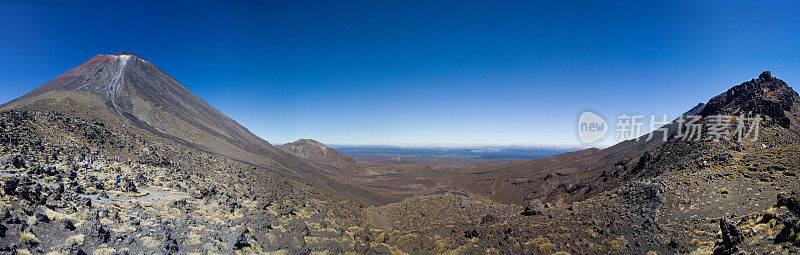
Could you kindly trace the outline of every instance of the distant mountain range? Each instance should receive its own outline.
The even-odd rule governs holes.
[[[515,145],[480,145],[458,144],[412,144],[380,145],[334,145],[330,146],[339,151],[363,161],[380,160],[398,157],[405,158],[429,160],[459,160],[463,162],[492,161],[504,161],[533,159],[551,156],[562,153],[581,149],[573,146],[561,146]]]

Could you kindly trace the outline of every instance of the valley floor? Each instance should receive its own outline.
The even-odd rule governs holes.
[[[670,174],[647,181],[633,182],[613,192],[607,192],[587,200],[567,205],[533,204],[530,208],[501,204],[462,195],[442,194],[410,197],[401,202],[370,208],[338,208],[350,211],[350,220],[328,217],[333,207],[325,201],[311,200],[297,205],[280,202],[264,203],[188,184],[208,183],[201,179],[192,181],[178,169],[97,160],[89,170],[85,161],[70,161],[44,166],[13,167],[13,158],[5,159],[11,163],[2,174],[2,248],[7,252],[28,253],[78,254],[82,251],[91,254],[169,253],[258,253],[279,252],[300,253],[340,253],[345,252],[399,254],[450,253],[455,254],[500,253],[530,254],[641,253],[654,252],[660,254],[678,253],[709,254],[724,244],[720,223],[722,218],[737,228],[742,240],[733,246],[742,251],[761,254],[784,254],[798,252],[796,231],[798,196],[787,196],[783,204],[778,205],[778,195],[798,190],[796,172],[778,171],[763,179],[754,178],[752,171],[731,166],[713,166],[683,174]],[[118,184],[116,174],[123,176]]]

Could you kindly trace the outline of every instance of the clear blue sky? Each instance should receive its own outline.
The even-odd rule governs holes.
[[[58,3],[47,1],[0,1],[0,102],[5,102],[35,88],[97,54],[131,51],[162,68],[204,99],[268,141],[279,144],[301,138],[312,138],[328,143],[519,143],[576,144],[576,116],[587,109],[603,114],[610,122],[621,112],[668,113],[672,117],[713,96],[768,69],[791,85],[800,84],[800,6],[793,1],[584,1],[568,3],[521,1],[367,1],[186,1],[125,1]]]

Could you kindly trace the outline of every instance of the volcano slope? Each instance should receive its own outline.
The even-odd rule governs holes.
[[[605,153],[632,160],[607,174],[599,174],[596,180],[610,179],[590,192],[562,195],[567,202],[557,203],[557,196],[544,196],[544,202],[528,199],[525,206],[497,203],[475,190],[476,196],[445,194],[412,197],[398,202],[334,175],[338,168],[283,152],[260,139],[253,140],[234,122],[212,108],[149,63],[129,53],[98,56],[40,88],[0,107],[0,158],[2,197],[0,201],[0,251],[15,254],[64,254],[289,253],[468,254],[635,253],[718,252],[723,254],[741,250],[760,252],[797,252],[797,194],[797,170],[799,147],[797,143],[797,94],[781,81],[768,74],[735,87],[694,110],[703,114],[753,112],[766,116],[758,142],[711,141],[685,142],[671,135],[665,143],[627,143]]]
[[[274,148],[207,104],[152,64],[130,53],[121,52],[114,55],[99,55],[27,94],[1,106],[2,149],[0,153],[3,185],[1,250],[8,252],[54,252],[99,251],[157,252],[198,251],[227,253],[249,249],[256,252],[281,251],[303,253],[317,245],[319,250],[346,251],[347,247],[335,243],[305,244],[305,238],[316,236],[306,227],[314,222],[302,219],[314,215],[322,223],[320,235],[337,238],[345,235],[344,229],[355,223],[341,223],[342,228],[337,231],[333,221],[361,219],[359,208],[394,201],[394,198],[373,193],[310,162]],[[277,222],[295,218],[291,227]]]
[[[354,186],[348,181],[326,173],[308,161],[283,152],[252,133],[208,104],[166,73],[146,60],[128,52],[119,52],[113,55],[98,55],[28,93],[1,106],[0,109],[28,110],[59,113],[66,116],[76,117],[103,124],[111,129],[125,129],[134,128],[135,132],[155,134],[192,148],[238,160],[263,170],[284,173],[317,185],[349,194],[364,202],[387,202],[393,199],[378,195]]]

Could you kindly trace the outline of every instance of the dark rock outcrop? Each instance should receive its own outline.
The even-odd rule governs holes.
[[[797,108],[800,101],[800,96],[783,81],[772,76],[769,71],[765,71],[757,78],[733,87],[726,92],[712,98],[699,114],[705,116],[724,114],[737,116],[743,114],[752,116],[759,115],[763,118],[764,124],[771,125],[776,125],[788,129],[793,122],[797,124],[798,117],[793,109]]]
[[[545,207],[543,203],[539,199],[535,199],[531,201],[530,201],[521,214],[525,216],[538,215],[539,215],[543,214]]]
[[[231,235],[228,239],[228,240],[227,244],[230,249],[235,250],[236,250],[249,246],[249,244],[247,240],[247,235],[250,231],[248,229],[243,227],[231,234]]]
[[[793,191],[792,193],[788,194],[778,194],[777,199],[777,206],[786,206],[788,209],[796,214],[800,215],[800,198],[798,198],[798,193],[797,193]]]
[[[722,241],[717,243],[714,252],[715,255],[726,255],[735,253],[739,250],[736,245],[744,241],[744,237],[742,233],[738,228],[738,226],[729,222],[723,217],[720,221],[720,227],[722,234]]]

